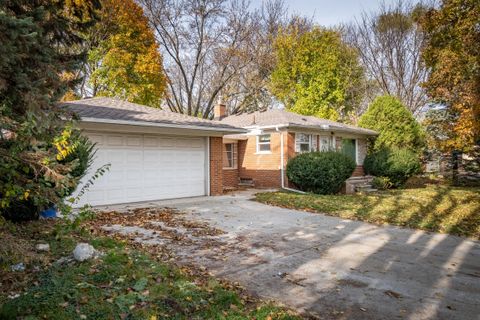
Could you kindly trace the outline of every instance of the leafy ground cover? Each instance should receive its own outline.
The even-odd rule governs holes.
[[[289,208],[321,213],[333,216],[364,221],[377,224],[390,224],[412,228],[476,238],[480,240],[480,188],[457,188],[439,185],[435,186],[431,185],[423,188],[391,190],[372,194],[338,195],[327,195],[301,194],[286,192],[272,192],[260,193],[256,194],[256,200],[263,203]]]
[[[212,278],[204,271],[188,266],[179,266],[165,260],[167,256],[164,252],[146,249],[129,241],[128,237],[116,238],[94,231],[94,219],[80,223],[77,219],[75,223],[44,221],[39,221],[16,225],[5,223],[0,227],[0,281],[0,319],[28,318],[33,319],[299,319],[299,316],[270,302],[263,302],[250,296],[237,285]],[[88,242],[104,254],[99,258],[78,263],[69,257],[77,242]],[[51,247],[49,252],[37,252],[34,246],[39,243],[48,243]],[[12,271],[11,266],[20,262],[25,263],[25,271]]]

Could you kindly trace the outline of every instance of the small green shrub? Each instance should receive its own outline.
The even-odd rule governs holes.
[[[383,149],[369,154],[365,157],[363,166],[366,173],[371,175],[378,176],[387,176],[388,169],[389,167],[388,163],[388,159],[390,155],[390,149],[383,148]]]
[[[72,152],[68,154],[62,162],[67,163],[73,162],[77,159],[78,163],[77,164],[70,173],[71,176],[77,178],[82,178],[86,173],[88,169],[93,163],[94,157],[96,153],[95,143],[91,142],[87,137],[77,134],[75,137],[75,147]]]
[[[385,190],[390,189],[393,185],[389,178],[387,177],[375,177],[372,181],[372,186],[377,189],[381,190]]]
[[[396,149],[392,150],[388,149],[382,149],[366,156],[364,163],[364,168],[366,173],[380,177],[388,177],[393,187],[400,187],[412,176],[420,172],[421,166],[419,158],[417,154],[407,149]]]
[[[331,194],[336,193],[341,189],[342,185],[352,174],[356,166],[355,162],[347,156],[336,152],[331,151],[327,152],[314,152],[301,154],[290,160],[287,165],[287,178],[300,189],[304,191],[320,194]]]

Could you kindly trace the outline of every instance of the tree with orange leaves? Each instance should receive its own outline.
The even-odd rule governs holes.
[[[437,102],[446,106],[445,112],[449,113],[448,119],[453,119],[453,123],[445,124],[450,131],[447,139],[442,142],[440,148],[444,151],[450,151],[454,149],[469,151],[476,144],[480,143],[480,7],[480,2],[476,0],[443,0],[438,8],[432,8],[422,17],[422,24],[427,36],[427,44],[423,52],[423,57],[427,65],[431,69],[431,73],[425,86],[430,96]]]
[[[100,21],[89,31],[89,50],[88,61],[84,68],[85,78],[80,89],[80,96],[104,96],[115,97],[129,101],[155,107],[159,107],[166,88],[166,80],[162,64],[162,60],[155,38],[141,7],[132,0],[117,1],[113,0],[101,0],[102,8],[99,13]]]

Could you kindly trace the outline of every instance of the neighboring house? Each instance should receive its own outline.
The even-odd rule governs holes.
[[[240,183],[260,187],[271,187],[276,188],[289,186],[286,176],[285,169],[288,160],[303,152],[334,150],[342,151],[353,159],[358,164],[352,176],[364,176],[363,163],[367,149],[367,138],[378,135],[375,131],[348,125],[315,117],[301,115],[278,109],[259,112],[246,113],[238,115],[226,116],[226,107],[218,104],[215,108],[215,119],[222,123],[247,129],[247,133],[241,134],[227,135],[223,137],[223,183],[225,188],[236,188]]]
[[[247,131],[221,122],[206,120],[109,98],[93,98],[62,103],[59,105],[75,113],[80,117],[79,126],[90,139],[97,144],[98,149],[94,163],[85,179],[87,180],[95,170],[105,164],[111,164],[110,170],[96,182],[83,196],[77,206],[85,204],[104,205],[197,196],[223,194],[223,149],[222,137],[227,134],[243,134]]]

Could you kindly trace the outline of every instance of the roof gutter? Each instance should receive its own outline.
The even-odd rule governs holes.
[[[270,129],[274,129],[278,131],[279,128],[291,128],[312,129],[316,130],[329,131],[334,130],[338,132],[342,132],[360,134],[374,136],[378,135],[378,133],[372,130],[366,129],[361,129],[345,128],[327,124],[317,126],[313,125],[309,125],[293,124],[286,123],[286,124],[273,125],[263,126],[248,126],[243,128],[252,130],[255,129],[261,130]],[[362,131],[367,130],[369,131]]]
[[[278,124],[280,125],[276,125],[260,126],[248,126],[243,128],[248,129],[275,129],[277,132],[279,128],[284,128],[289,127],[289,124]]]
[[[333,130],[339,132],[352,133],[356,134],[360,134],[372,136],[376,136],[380,133],[378,133],[372,130],[366,129],[364,130],[368,130],[368,132],[361,130],[349,128],[344,128],[332,125],[321,125],[320,130],[325,131],[329,131]],[[288,127],[295,128],[310,129],[319,130],[319,127],[319,126],[303,125],[293,124]]]
[[[225,127],[212,127],[193,125],[180,125],[176,124],[160,123],[144,121],[117,120],[103,119],[84,117],[80,119],[81,122],[92,123],[114,124],[121,125],[125,125],[154,127],[165,128],[186,129],[204,131],[236,133],[239,134],[246,133],[249,131],[242,128],[238,128],[232,127],[231,128]]]

